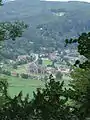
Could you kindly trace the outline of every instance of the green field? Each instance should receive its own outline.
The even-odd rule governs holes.
[[[50,60],[43,60],[43,65],[52,65],[52,61]]]
[[[31,79],[24,79],[10,76],[2,75],[0,75],[1,77],[6,78],[9,84],[8,92],[11,97],[15,97],[13,96],[18,95],[18,94],[21,90],[23,93],[23,97],[25,97],[28,93],[31,99],[33,96],[33,91],[36,91],[36,88],[43,88],[45,83],[43,81]],[[70,82],[70,77],[66,76],[63,76],[64,84],[65,82],[65,87],[68,88],[69,80]]]
[[[15,77],[2,75],[1,77],[3,77],[7,79],[9,84],[8,92],[11,97],[15,97],[13,96],[18,95],[18,94],[21,90],[23,93],[23,97],[25,97],[28,93],[32,99],[33,95],[33,91],[36,91],[36,88],[40,87],[44,87],[44,82],[40,81],[41,80],[36,80],[24,79]]]

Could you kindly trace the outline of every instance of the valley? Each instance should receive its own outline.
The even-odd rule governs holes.
[[[81,32],[88,32],[90,29],[90,5],[89,3],[79,2],[50,2],[35,0],[30,2],[27,0],[27,2],[23,0],[18,0],[14,2],[7,3],[1,8],[0,9],[0,15],[2,16],[0,19],[1,22],[5,21],[9,22],[20,21],[18,20],[25,22],[28,26],[28,27],[20,38],[19,37],[14,41],[13,42],[10,38],[8,41],[6,40],[2,43],[1,41],[0,45],[2,49],[0,49],[0,73],[6,76],[7,75],[12,82],[10,84],[14,85],[14,82],[18,84],[20,80],[20,84],[22,84],[21,79],[27,81],[26,86],[30,83],[28,82],[33,82],[34,80],[35,88],[37,87],[39,82],[41,83],[45,83],[51,73],[57,79],[55,80],[61,79],[66,80],[67,87],[68,83],[66,79],[70,79],[70,73],[76,60],[80,60],[84,61],[84,59],[77,51],[77,44],[71,45],[67,47],[65,47],[65,40],[68,38],[77,38]],[[22,87],[18,87],[16,91],[16,88],[14,87],[9,87],[12,88],[10,91],[14,91],[14,88],[15,88],[16,93],[21,90],[23,89],[23,85]],[[59,72],[61,76],[58,76],[61,78],[56,77],[58,73]],[[33,91],[32,84],[30,87],[31,91]],[[28,94],[28,90],[26,90],[27,92]]]
[[[15,0],[13,1],[9,0],[5,1],[0,0],[0,120],[90,120],[90,3],[88,2],[75,1],[71,0],[67,2],[63,1],[62,2],[56,1],[27,0]]]

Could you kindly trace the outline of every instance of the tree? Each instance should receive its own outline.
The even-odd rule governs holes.
[[[90,67],[90,32],[87,33],[83,33],[80,35],[79,36],[77,39],[73,39],[71,38],[70,40],[66,39],[66,46],[69,42],[69,44],[74,43],[78,43],[78,51],[80,54],[81,55],[85,56],[87,60],[82,64],[81,65],[79,61],[76,61],[75,65],[79,64],[80,68],[84,68],[84,69],[88,67],[89,69]]]
[[[29,116],[31,113],[32,108],[31,104],[28,100],[29,96],[28,98],[28,95],[26,96],[24,100],[22,100],[22,92],[19,93],[19,94],[12,99],[12,98],[4,105],[2,109],[0,107],[0,120],[13,120],[11,119],[16,120],[31,120],[31,118],[29,118]]]
[[[0,7],[2,4],[2,0],[0,0]]]
[[[22,34],[27,27],[29,27],[26,24],[24,24],[24,22],[15,21],[15,22],[2,22],[2,23],[0,23],[0,46],[2,47],[0,49],[2,49],[3,45],[2,45],[2,41],[4,41],[4,40],[9,40],[9,39],[15,40],[17,37],[21,37],[22,36]],[[8,54],[8,56],[7,56],[7,54],[6,55],[8,59],[8,57],[12,57],[14,55]],[[2,55],[0,55],[2,59]],[[7,52],[6,52],[7,53]],[[4,54],[5,54],[5,53]],[[10,55],[10,56],[9,55]],[[1,59],[0,60],[1,60]]]
[[[16,63],[14,64],[13,65],[13,69],[17,69],[18,67]]]
[[[74,90],[70,90],[69,92],[69,96],[72,92],[73,96],[73,98],[71,95],[71,97],[75,102],[76,100],[76,104],[78,104],[78,112],[79,120],[84,120],[88,118],[90,118],[90,32],[88,33],[81,33],[83,34],[79,35],[79,38],[75,39],[66,40],[66,44],[71,43],[69,44],[74,43],[76,43],[77,41],[78,45],[78,52],[85,57],[86,57],[87,60],[83,63],[81,64],[79,60],[76,61],[75,66],[79,65],[80,68],[75,68],[75,69],[72,73],[72,75],[71,73],[73,79],[74,79],[71,84],[71,85]]]
[[[14,21],[16,22],[1,22],[0,25],[0,47],[1,45],[1,41],[7,40],[11,39],[14,40],[18,37],[21,37],[23,32],[24,32],[24,30],[29,26],[26,24],[24,24],[23,20],[22,22],[18,21]],[[2,0],[0,0],[0,5],[2,5]],[[2,47],[1,46],[1,48],[2,48]]]
[[[56,74],[56,78],[57,80],[61,80],[63,76],[63,75],[59,70]]]
[[[14,23],[12,22],[1,22],[0,25],[0,41],[2,41],[10,39],[15,40],[17,36],[18,37],[21,37],[24,29],[26,29],[28,27],[25,23],[24,25],[24,22],[15,21]]]
[[[29,75],[28,77],[28,74],[22,73],[21,76],[22,78],[27,79],[28,79]]]
[[[7,80],[5,78],[1,78],[0,76],[0,108],[8,102],[9,100],[8,91],[7,93],[8,84]]]
[[[34,93],[33,107],[35,111],[35,113],[36,119],[41,120],[70,120],[70,119],[72,120],[74,116],[75,117],[76,117],[70,109],[72,108],[67,105],[66,104],[68,100],[68,96],[67,91],[66,89],[63,89],[64,82],[60,83],[61,82],[55,82],[55,81],[51,75],[50,77],[50,82],[46,84],[44,89],[37,89],[37,93]]]
[[[90,70],[88,70],[90,69],[86,70],[79,68],[75,68],[73,72],[71,72],[71,76],[73,79],[74,80],[70,82],[74,85],[76,86],[73,86],[75,90],[76,90],[81,93],[84,93],[85,94],[87,90],[87,86],[88,88],[90,85]]]
[[[44,81],[47,82],[48,78],[48,76],[46,74],[44,77]]]
[[[43,61],[41,58],[38,58],[38,64],[42,65]]]
[[[10,76],[11,74],[11,72],[7,70],[2,70],[2,74],[4,74]]]
[[[72,93],[74,97],[71,96],[71,100],[72,98],[74,102],[75,100],[75,106],[77,106],[78,110],[78,112],[79,120],[85,120],[86,118],[90,118],[90,69],[85,69],[77,68],[71,73],[71,78],[72,76],[73,80],[70,85],[74,90],[71,90],[72,92],[69,91],[69,93],[68,91],[69,95]]]
[[[51,74],[50,76],[50,82],[46,83],[44,89],[43,88],[39,88],[38,87],[37,92],[32,93],[34,94],[34,98],[30,101],[29,102],[29,98],[28,94],[25,98],[26,99],[22,99],[22,92],[21,92],[16,96],[13,98],[9,98],[7,102],[5,102],[1,108],[0,106],[0,120],[18,120],[34,120],[38,119],[39,120],[76,120],[77,117],[73,114],[74,108],[72,107],[67,105],[67,103],[68,99],[69,99],[67,90],[65,89],[63,89],[64,82],[60,83],[61,82],[55,82]],[[7,91],[6,94],[7,96]]]

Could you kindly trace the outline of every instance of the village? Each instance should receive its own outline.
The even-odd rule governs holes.
[[[6,68],[5,65],[6,64],[1,63],[0,66],[0,68],[2,68],[3,75],[4,74],[8,73],[6,71],[10,72],[10,75],[15,77],[19,76],[18,77],[26,78],[25,79],[29,78],[34,79],[41,80],[45,78],[51,74],[56,78],[56,76],[58,73],[63,75],[69,75],[72,69],[72,66],[75,61],[82,56],[79,56],[78,52],[74,50],[70,51],[71,50],[67,49],[60,53],[57,51],[55,51],[51,53],[45,53],[39,54],[31,53],[30,57],[29,55],[22,55],[18,56],[16,60],[15,61],[13,60],[9,60]]]

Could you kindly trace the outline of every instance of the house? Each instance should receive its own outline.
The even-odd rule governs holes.
[[[30,74],[31,73],[38,74],[38,67],[36,63],[35,62],[31,62],[30,64],[29,62],[28,69],[28,73]]]
[[[13,60],[9,60],[10,64],[12,64],[16,62]]]
[[[15,72],[11,72],[11,75],[15,77],[17,77],[19,74]]]
[[[33,62],[31,63],[29,63],[28,68],[28,74],[32,73],[30,74],[36,74],[40,73],[41,74],[45,74],[46,72],[46,67],[41,65],[36,64],[38,63]]]
[[[66,74],[70,73],[70,69],[66,68],[60,68],[57,70],[64,74]]]
[[[47,67],[46,69],[46,73],[49,74],[55,74],[56,73],[56,69],[51,67]]]
[[[28,55],[21,55],[19,56],[18,56],[17,60],[19,61],[24,60],[28,60],[26,59],[30,56]]]
[[[49,53],[49,56],[48,56],[50,60],[54,60],[57,59],[57,55],[56,52],[52,52],[54,53]]]
[[[4,67],[4,63],[0,63],[0,68],[3,68]]]

